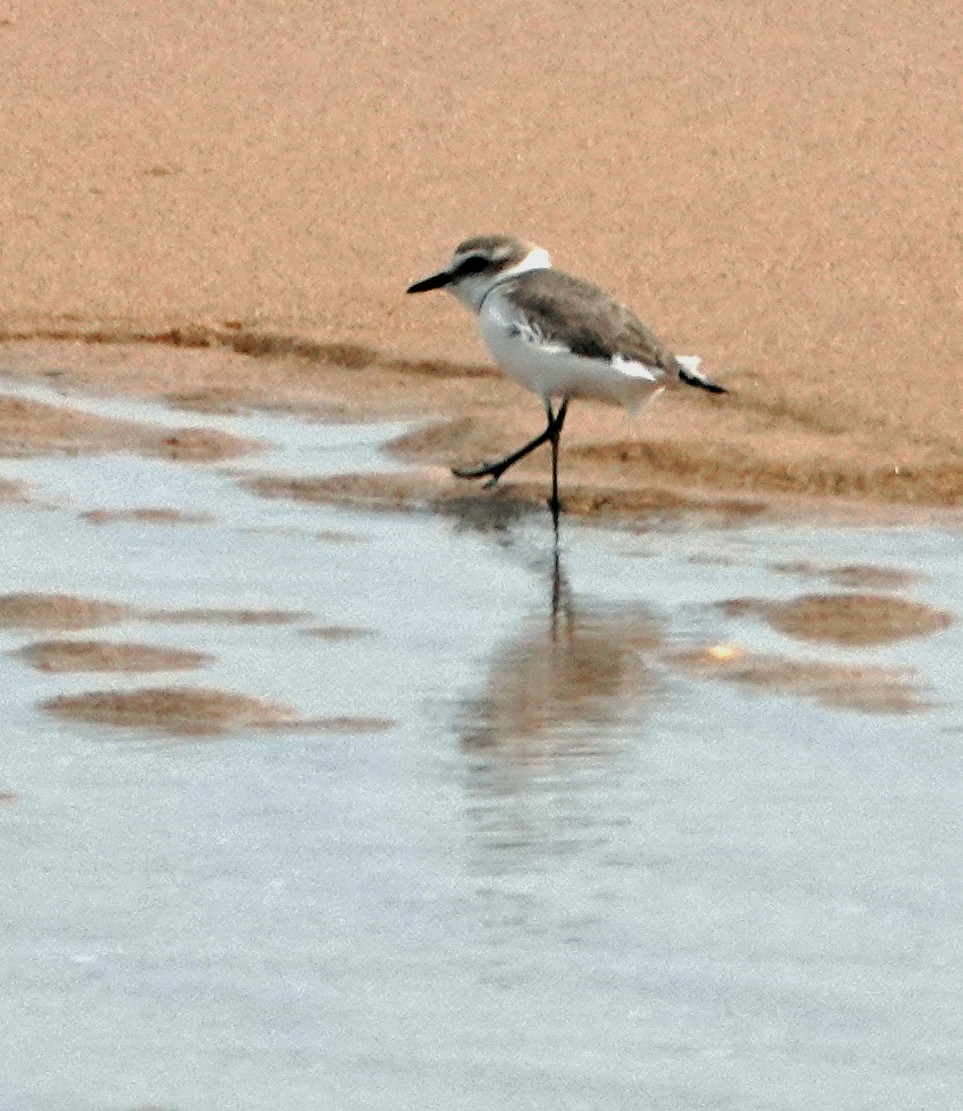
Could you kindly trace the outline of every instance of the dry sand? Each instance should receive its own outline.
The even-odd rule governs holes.
[[[963,495],[963,219],[963,128],[960,111],[963,41],[956,4],[802,2],[584,5],[567,0],[463,8],[436,0],[380,6],[335,0],[243,0],[214,7],[191,0],[133,7],[122,0],[13,1],[0,14],[0,90],[9,109],[0,140],[5,185],[0,202],[0,366],[123,390],[169,395],[187,406],[220,410],[253,404],[327,412],[394,411],[452,418],[407,452],[432,462],[473,461],[514,445],[540,425],[538,402],[479,367],[485,360],[469,319],[441,295],[406,299],[401,291],[468,234],[504,229],[542,242],[562,265],[600,281],[630,303],[680,352],[697,352],[734,394],[715,399],[686,390],[663,400],[639,422],[587,405],[576,406],[566,431],[565,483],[588,492],[578,505],[585,513],[611,493],[640,513],[650,502],[717,494],[763,504],[810,494],[897,505],[958,506]],[[534,460],[522,478],[543,485],[544,461]]]

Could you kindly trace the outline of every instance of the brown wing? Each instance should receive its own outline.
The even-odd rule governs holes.
[[[631,309],[615,300],[595,285],[554,269],[523,273],[505,284],[510,298],[539,334],[548,342],[556,342],[571,349],[575,354],[591,358],[605,359],[622,356],[650,367],[678,373],[679,366],[674,356],[651,330],[646,327]]]

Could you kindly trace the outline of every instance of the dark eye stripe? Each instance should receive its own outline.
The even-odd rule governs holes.
[[[479,255],[472,255],[462,261],[458,266],[455,272],[455,276],[460,277],[479,273],[488,267],[490,261],[485,256]]]

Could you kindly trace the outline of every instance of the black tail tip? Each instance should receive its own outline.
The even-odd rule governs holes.
[[[699,375],[686,370],[684,368],[679,371],[680,380],[691,386],[699,388],[714,394],[728,394],[729,390]]]

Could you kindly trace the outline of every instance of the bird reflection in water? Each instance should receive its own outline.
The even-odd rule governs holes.
[[[563,798],[599,787],[599,774],[628,746],[639,739],[658,684],[649,662],[662,645],[661,628],[646,606],[593,606],[577,601],[566,576],[557,538],[548,574],[551,593],[546,606],[529,615],[516,635],[502,645],[491,662],[482,694],[462,704],[458,734],[470,769],[470,790],[476,815],[492,834],[499,825],[505,838],[516,843],[567,836],[562,829],[546,829],[543,822],[565,825]],[[498,801],[513,798],[521,805],[509,807],[514,813],[497,814]],[[548,816],[544,803],[552,798],[555,818]],[[523,799],[538,800],[538,805],[526,806]]]
[[[457,725],[464,765],[470,868],[475,880],[471,917],[486,955],[478,971],[487,984],[514,989],[534,974],[524,954],[554,938],[567,945],[585,943],[603,929],[608,903],[624,876],[635,872],[625,864],[626,833],[644,803],[625,768],[640,740],[659,685],[651,660],[662,648],[662,631],[651,611],[643,605],[592,605],[576,598],[566,575],[556,532],[551,560],[539,569],[547,587],[545,601],[493,655],[480,694],[462,704]],[[512,528],[495,539],[517,553]]]

